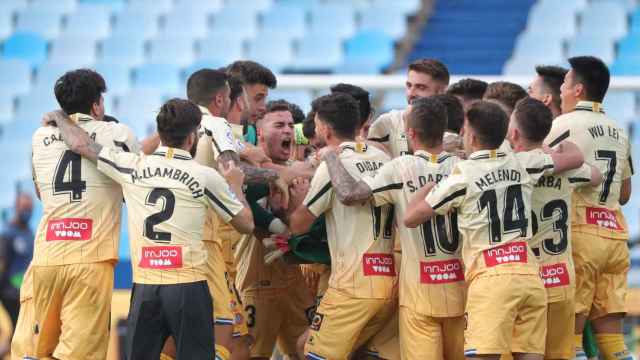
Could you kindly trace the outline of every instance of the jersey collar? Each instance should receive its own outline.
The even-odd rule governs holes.
[[[589,101],[579,101],[576,106],[574,110],[587,111],[595,112],[604,114],[604,111],[602,103]]]
[[[157,156],[162,156],[168,159],[190,160],[192,159],[191,154],[187,151],[181,149],[163,146],[159,146],[153,154]]]
[[[478,160],[495,159],[502,158],[506,156],[506,153],[502,152],[497,149],[493,149],[491,150],[480,150],[475,152],[470,155],[468,159],[471,160]]]
[[[74,122],[78,123],[79,122],[85,122],[95,120],[92,116],[82,113],[75,113],[70,116],[70,119]]]
[[[368,145],[363,142],[348,141],[341,143],[339,146],[340,152],[342,152],[346,150],[349,150],[360,153],[366,152],[368,148]]]
[[[414,152],[414,156],[421,158],[431,163],[441,163],[452,156],[454,155],[444,152],[439,153],[441,154],[433,154],[429,152],[422,150],[418,150]]]

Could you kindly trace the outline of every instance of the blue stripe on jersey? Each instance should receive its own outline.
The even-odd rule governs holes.
[[[321,356],[311,352],[310,352],[306,354],[306,358],[312,360],[326,360],[325,358]]]

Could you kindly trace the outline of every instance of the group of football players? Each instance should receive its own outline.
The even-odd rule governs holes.
[[[101,75],[85,68],[65,73],[53,86],[60,109],[46,114],[32,141],[33,178],[45,211],[36,234],[34,255],[21,289],[21,309],[12,345],[13,359],[105,359],[108,345],[111,301],[118,252],[123,201],[126,206],[133,282],[124,351],[126,359],[270,359],[276,352],[290,359],[461,359],[466,358],[585,359],[581,332],[589,319],[601,354],[608,360],[633,360],[624,343],[622,327],[629,265],[628,230],[620,207],[630,199],[633,170],[627,133],[605,114],[602,104],[609,85],[609,71],[602,61],[593,57],[569,58],[570,69],[541,65],[527,91],[517,84],[466,79],[450,85],[447,66],[432,58],[409,64],[406,85],[407,108],[375,116],[368,91],[352,84],[338,84],[312,102],[309,115],[285,100],[266,102],[278,80],[268,68],[251,61],[238,61],[222,69],[202,69],[189,76],[185,99],[170,99],[157,112],[155,133],[139,141],[127,126],[105,116],[103,93],[108,89]]]

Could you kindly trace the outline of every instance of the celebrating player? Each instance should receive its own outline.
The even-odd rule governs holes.
[[[529,96],[543,102],[551,111],[554,119],[555,118],[562,114],[560,92],[560,88],[568,70],[564,68],[556,66],[537,66],[535,69],[537,74],[536,78],[532,81],[527,90]]]
[[[489,83],[480,80],[469,78],[465,78],[455,83],[450,85],[447,89],[446,93],[455,96],[462,102],[464,109],[468,109],[470,105],[474,102],[482,99]]]

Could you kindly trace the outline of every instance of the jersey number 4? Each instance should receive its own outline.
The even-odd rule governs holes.
[[[70,194],[70,202],[77,202],[82,200],[82,195],[86,190],[86,181],[82,180],[81,175],[81,156],[69,150],[65,150],[62,154],[55,171],[53,186],[53,195]]]
[[[175,196],[169,189],[163,188],[154,188],[149,194],[146,200],[146,205],[153,206],[157,205],[162,198],[163,205],[161,211],[147,217],[144,221],[144,231],[143,236],[156,242],[166,243],[171,241],[171,233],[167,232],[157,231],[153,227],[169,219],[173,214],[175,206]]]

